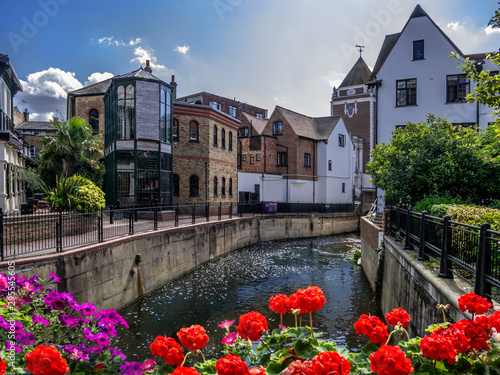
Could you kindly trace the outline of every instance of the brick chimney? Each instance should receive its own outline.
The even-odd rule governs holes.
[[[171,79],[170,85],[174,87],[172,95],[173,97],[173,101],[177,100],[176,99],[176,95],[177,83],[175,81],[175,76],[173,75],[172,74]]]
[[[152,68],[150,66],[150,60],[146,60],[146,66],[144,70],[150,73],[151,75],[152,71]]]
[[[29,122],[29,113],[27,108],[25,108],[25,110],[23,114],[23,121],[27,122],[28,120]]]

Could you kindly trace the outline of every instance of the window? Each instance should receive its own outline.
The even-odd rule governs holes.
[[[329,160],[328,163],[328,170],[331,171],[332,171],[332,160]]]
[[[277,121],[273,122],[273,135],[281,135],[282,133],[282,121]]]
[[[213,127],[213,145],[217,147],[218,146],[218,142],[217,127],[215,124]]]
[[[229,115],[236,118],[237,116],[237,111],[236,107],[232,106],[229,106]]]
[[[242,154],[242,160],[245,161],[246,161],[247,157],[246,158],[246,154]]]
[[[178,141],[179,139],[179,121],[176,119],[174,119],[173,122],[173,137],[174,141]]]
[[[229,186],[228,188],[229,192],[229,196],[233,196],[233,185],[232,178],[230,178],[229,181]]]
[[[447,75],[447,103],[454,102],[466,102],[466,97],[469,93],[470,88],[470,84],[465,74],[461,74],[457,75]]]
[[[194,175],[193,174],[190,178],[190,197],[198,197],[199,195],[199,180],[198,176]]]
[[[396,125],[396,131],[398,131],[400,129],[404,130],[406,126],[407,125]]]
[[[345,140],[346,136],[342,134],[339,134],[339,145],[340,147],[344,147],[345,145]]]
[[[311,167],[311,154],[309,153],[305,153],[304,156],[304,167]]]
[[[259,113],[257,113],[256,116],[256,118],[261,119],[263,118],[263,115]]]
[[[247,127],[243,127],[245,128],[240,128],[238,131],[238,136],[241,137],[248,137],[249,133],[249,128]]]
[[[413,41],[413,60],[417,60],[424,59],[424,40]]]
[[[232,151],[233,147],[233,139],[232,132],[229,132],[229,150]]]
[[[345,193],[345,183],[342,183],[342,193]]]
[[[218,181],[217,177],[214,177],[213,182],[213,194],[215,198],[217,196],[218,188]]]
[[[226,181],[224,177],[223,176],[221,183],[221,196],[225,197],[223,196],[227,195],[225,193],[225,187]]]
[[[211,101],[210,104],[210,105],[213,109],[220,110],[221,110],[221,103],[215,101]]]
[[[95,134],[99,134],[99,114],[98,110],[94,108],[95,109],[90,110],[89,115],[89,124],[91,125],[92,129],[92,134],[95,135]]]
[[[453,123],[453,125],[458,126],[465,128],[472,128],[476,126],[476,123],[472,122],[465,122],[463,123]]]
[[[171,92],[162,87],[160,91],[160,127],[159,131],[160,141],[167,142],[171,143],[172,139],[170,134],[171,134],[170,130],[171,124]]]
[[[174,188],[173,195],[176,196],[180,196],[179,183],[179,176],[176,174],[174,174],[173,177],[173,190]]]
[[[255,155],[253,154],[251,154],[250,157],[250,164],[254,164]]]
[[[416,105],[416,79],[409,79],[405,80],[400,80],[396,81],[396,106],[399,107],[401,106]]]
[[[257,154],[256,155],[256,160],[259,161],[260,161],[261,157],[261,154],[259,153]]]
[[[134,139],[135,135],[135,89],[133,85],[127,85],[126,90],[124,86],[120,86],[117,88],[118,104],[118,124],[119,122],[118,131],[119,139]]]
[[[286,166],[287,164],[287,153],[285,152],[278,152],[277,155],[277,165],[280,166]]]
[[[225,142],[226,144],[225,139],[226,137],[225,136],[226,134],[225,129],[222,129],[221,132],[221,148],[225,148]]]
[[[36,156],[36,150],[35,145],[30,145],[30,156],[31,158],[35,158]]]
[[[191,121],[190,126],[190,138],[189,138],[191,142],[198,142],[198,136],[199,130],[198,132],[199,127],[197,122],[195,121]]]

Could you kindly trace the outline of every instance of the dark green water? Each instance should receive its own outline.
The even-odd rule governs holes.
[[[362,313],[378,315],[377,306],[372,292],[360,268],[346,258],[349,250],[359,246],[359,235],[342,235],[312,239],[272,242],[244,248],[200,267],[193,272],[168,284],[119,311],[129,324],[130,328],[119,331],[119,342],[114,345],[127,354],[129,360],[142,360],[147,357],[151,358],[149,346],[159,334],[177,338],[176,333],[182,328],[197,324],[204,326],[210,339],[203,352],[207,358],[218,357],[224,330],[217,326],[223,320],[235,320],[236,324],[240,315],[250,311],[257,311],[266,316],[270,330],[279,326],[279,315],[269,310],[269,297],[279,293],[289,295],[300,289],[313,285],[321,287],[326,298],[324,307],[313,314],[313,324],[316,330],[325,332],[325,337],[335,340],[338,344],[354,351],[366,343],[366,338],[356,335],[353,325]],[[294,325],[292,314],[285,314],[284,326]]]

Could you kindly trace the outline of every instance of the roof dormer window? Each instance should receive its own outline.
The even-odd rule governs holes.
[[[413,60],[420,60],[424,59],[424,40],[413,41]]]

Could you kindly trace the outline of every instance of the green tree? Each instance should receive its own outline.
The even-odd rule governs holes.
[[[498,154],[500,149],[500,139],[496,133],[500,130],[496,124],[485,129],[465,128],[455,126],[444,119],[429,115],[426,121],[414,124],[410,123],[394,132],[390,143],[377,145],[372,153],[372,161],[367,164],[367,169],[375,186],[385,191],[385,198],[395,204],[414,204],[426,196],[447,196],[456,197],[479,204],[487,204],[500,197],[500,166]]]
[[[99,186],[102,186],[102,177],[104,173],[103,167],[99,160],[103,154],[102,149],[103,149],[102,142],[99,135],[93,135],[91,126],[84,120],[78,117],[74,117],[62,122],[54,119],[53,123],[56,129],[55,136],[46,136],[42,139],[43,145],[43,150],[40,154],[41,163],[40,167],[42,179],[50,186],[54,186],[57,176],[63,175],[70,176],[76,173],[87,175]]]

